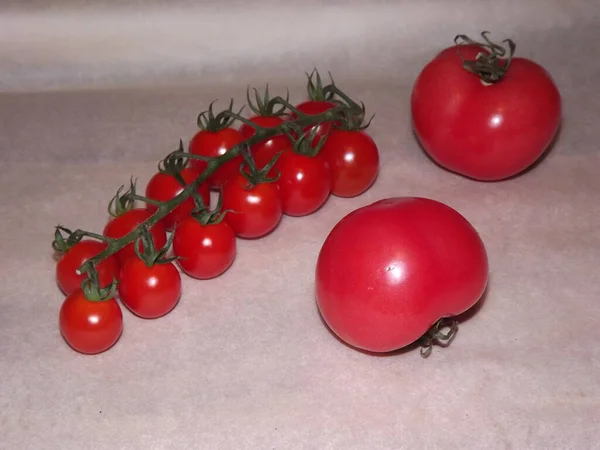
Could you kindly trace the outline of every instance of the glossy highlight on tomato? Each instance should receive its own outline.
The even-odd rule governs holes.
[[[315,272],[317,305],[323,318],[331,330],[346,343],[356,348],[372,352],[390,352],[407,346],[422,337],[439,319],[459,315],[474,306],[482,296],[488,281],[488,261],[485,247],[475,228],[458,212],[445,204],[431,199],[415,197],[398,197],[384,199],[353,211],[337,223],[327,237],[320,251]]]
[[[552,78],[544,68],[535,62],[525,58],[513,57],[505,74],[499,81],[492,83],[483,83],[479,76],[463,68],[462,59],[474,61],[478,53],[488,51],[478,45],[463,45],[458,49],[453,46],[442,51],[425,66],[414,83],[411,98],[411,110],[413,129],[425,152],[437,163],[448,170],[476,180],[493,181],[505,179],[519,174],[534,164],[548,148],[556,135],[561,121],[561,96]]]
[[[59,329],[66,342],[76,351],[85,354],[97,354],[105,351],[112,347],[119,339],[123,330],[123,318],[121,309],[114,298],[98,301],[88,300],[80,288],[66,297],[60,309],[59,316]]]

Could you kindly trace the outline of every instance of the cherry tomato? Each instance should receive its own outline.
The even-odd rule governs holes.
[[[319,253],[316,269],[316,296],[320,313],[333,332],[352,347],[374,352],[387,352],[402,348],[414,342],[426,333],[438,319],[455,316],[471,308],[482,296],[488,281],[488,262],[485,247],[476,230],[463,216],[445,204],[426,198],[399,197],[382,200],[353,211],[336,224],[327,237]]]
[[[332,193],[339,197],[353,197],[364,193],[376,180],[379,170],[379,151],[373,139],[363,131],[332,130],[320,152],[329,163],[332,174]]]
[[[225,220],[204,225],[191,216],[181,221],[174,234],[173,243],[173,254],[180,258],[176,260],[181,269],[188,275],[198,279],[208,279],[216,277],[224,273],[232,264],[237,252],[236,235]]]
[[[501,180],[520,173],[533,164],[546,150],[557,132],[561,118],[561,100],[559,92],[551,77],[543,67],[528,59],[514,57],[506,73],[499,81],[485,85],[479,76],[463,68],[461,56],[467,60],[474,60],[477,54],[487,50],[477,45],[462,45],[459,53],[456,47],[447,48],[426,65],[415,81],[411,99],[411,111],[414,131],[424,150],[433,160],[446,169],[471,178],[484,181]]]
[[[66,342],[76,351],[86,354],[96,354],[106,351],[116,343],[122,334],[123,326],[123,318],[121,309],[114,298],[98,301],[88,300],[81,289],[77,289],[67,296],[62,305],[59,314],[59,329]]]
[[[282,217],[282,208],[278,184],[269,182],[260,183],[248,188],[246,178],[239,174],[224,186],[222,210],[227,212],[224,219],[231,227],[237,236],[248,239],[262,237],[276,228]]]
[[[174,175],[163,172],[156,172],[148,182],[145,193],[146,197],[158,201],[167,201],[172,199],[182,192],[184,188]],[[172,230],[175,225],[182,219],[189,215],[196,205],[191,195],[162,220],[167,230]],[[198,170],[190,168],[185,168],[180,171],[181,176],[187,185],[191,183],[202,174]],[[197,190],[206,206],[210,206],[210,191],[207,183],[201,183]],[[158,208],[154,205],[148,203],[146,207],[152,213]]]
[[[189,150],[190,153],[209,157],[217,157],[223,155],[231,148],[245,140],[245,138],[239,130],[229,127],[227,127],[215,132],[200,129],[190,141]],[[207,180],[209,187],[213,189],[219,189],[224,183],[227,180],[239,173],[239,167],[243,160],[242,155],[238,156],[219,167]],[[190,166],[202,173],[207,166],[207,162],[200,160],[190,159]]]
[[[139,258],[130,258],[123,266],[121,274],[121,280],[118,286],[119,296],[124,305],[136,315],[143,318],[152,319],[166,315],[177,305],[181,295],[181,277],[175,265],[171,262],[159,263],[149,266]]]
[[[324,100],[308,100],[296,105],[296,108],[301,112],[308,115],[316,115],[327,111],[336,106],[335,103]],[[332,126],[332,121],[325,121],[313,126],[307,126],[303,128],[304,134],[312,129],[314,130],[314,136],[313,145],[319,142],[321,138],[327,135]],[[292,113],[290,118],[296,119],[298,115]]]
[[[310,214],[319,209],[327,200],[331,191],[331,173],[329,164],[321,155],[309,156],[301,154],[290,149],[283,152],[277,161],[276,167],[280,172],[280,176],[277,182],[279,189],[283,213],[290,216],[302,216]]]
[[[117,239],[124,236],[133,230],[152,215],[150,211],[144,208],[133,208],[118,216],[112,218],[105,226],[103,233],[105,236]],[[166,230],[163,223],[159,222],[153,226],[150,230],[155,248],[159,249],[165,246],[167,239]],[[130,258],[137,258],[133,243],[130,243],[115,254],[122,269],[126,260]],[[141,242],[138,249],[142,249]]]
[[[76,270],[89,259],[97,255],[106,248],[106,244],[100,241],[88,240],[82,240],[69,249],[66,253],[61,256],[56,266],[56,277],[58,286],[64,294],[69,295],[81,287],[82,281],[88,277],[85,274],[77,275]],[[119,263],[117,258],[113,254],[96,265],[100,287],[105,287],[111,284],[114,279],[119,279]]]
[[[287,136],[282,134],[260,142],[252,146],[251,149],[254,160],[258,168],[261,169],[273,159],[276,154],[288,148],[291,144],[290,140]],[[277,126],[281,124],[286,120],[279,116],[253,116],[248,119],[264,128],[269,128]],[[242,124],[240,130],[246,140],[255,134],[255,130],[247,124]],[[275,169],[271,169],[267,176],[271,177],[276,175]]]

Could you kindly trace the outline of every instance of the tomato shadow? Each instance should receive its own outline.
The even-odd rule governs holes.
[[[420,339],[400,349],[382,353],[370,351],[353,346],[342,340],[329,326],[324,319],[319,310],[316,298],[314,304],[319,319],[323,325],[333,337],[335,339],[344,346],[365,355],[382,358],[392,357],[407,354],[418,350],[421,346]],[[460,325],[466,322],[478,314],[486,302],[488,295],[491,280],[491,276],[485,289],[477,303],[463,313],[452,317],[453,319],[457,321],[460,329]],[[458,331],[450,340],[443,342],[435,341],[432,346],[443,348],[448,347],[454,339]]]
[[[499,183],[517,178],[526,174],[532,171],[545,161],[548,156],[552,151],[560,139],[563,127],[563,122],[562,119],[557,131],[547,147],[537,160],[532,164],[523,170],[509,177],[496,180],[491,180],[487,181],[481,180],[458,173],[444,167],[434,160],[424,148],[413,127],[411,129],[412,135],[418,146],[421,151],[429,161],[439,168],[449,173],[474,181],[484,183]]]

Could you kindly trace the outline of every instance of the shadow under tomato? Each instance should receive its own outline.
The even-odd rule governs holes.
[[[559,140],[563,125],[562,120],[557,130],[557,131],[547,147],[536,161],[522,171],[508,177],[496,180],[481,180],[461,174],[446,168],[433,159],[430,155],[424,148],[413,127],[411,129],[412,135],[418,146],[421,151],[429,161],[439,168],[445,171],[464,178],[478,182],[487,183],[498,183],[514,179],[524,175],[532,171],[540,165],[548,156]]]
[[[328,325],[320,313],[316,299],[315,300],[314,305],[319,319],[323,325],[328,331],[338,342],[346,347],[363,354],[370,356],[379,357],[383,358],[397,356],[409,353],[415,351],[421,347],[419,340],[399,349],[387,352],[373,352],[353,346],[342,340]],[[444,348],[450,345],[460,330],[460,325],[466,322],[478,313],[485,304],[489,290],[491,277],[482,295],[476,304],[463,313],[452,317],[454,319],[458,322],[459,329],[453,337],[449,341],[443,342],[434,342],[432,346]]]

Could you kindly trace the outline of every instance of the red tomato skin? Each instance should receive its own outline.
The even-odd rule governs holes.
[[[66,253],[61,256],[56,266],[56,275],[57,283],[60,289],[65,295],[69,295],[81,287],[82,281],[88,277],[85,274],[77,275],[76,270],[89,259],[97,255],[106,248],[106,244],[102,242],[88,239],[84,239],[75,245]],[[101,287],[105,287],[111,284],[114,279],[119,279],[119,271],[120,269],[118,260],[113,254],[96,265],[96,269],[98,273],[98,279]]]
[[[460,314],[472,307],[481,297],[486,287],[488,278],[488,261],[484,245],[475,229],[465,218],[449,206],[430,199],[401,197],[382,200],[351,212],[332,229],[320,251],[316,268],[316,298],[321,315],[334,333],[351,346],[371,352],[390,352],[404,347],[416,341],[439,319]]]
[[[425,66],[415,81],[411,97],[411,109],[413,129],[424,150],[436,163],[450,171],[481,181],[496,181],[514,176],[524,171],[540,158],[555,137],[561,121],[561,96],[553,80],[545,69],[531,60],[515,57],[502,80],[486,87],[478,77],[463,68],[455,46],[444,50]],[[469,44],[459,50],[465,59],[474,59],[481,48]]]
[[[147,319],[153,319],[161,317],[172,311],[181,297],[181,277],[176,267],[173,263],[156,264],[149,267],[140,258],[130,258],[122,268],[121,279],[118,288],[120,300],[132,312],[139,317]]]
[[[276,154],[288,148],[291,144],[290,140],[287,136],[282,134],[260,142],[251,146],[252,155],[258,168],[261,169],[273,159]],[[265,128],[271,128],[280,125],[286,121],[280,116],[254,116],[247,119]],[[247,124],[242,124],[240,130],[246,140],[255,134],[255,130]],[[275,169],[271,169],[267,176],[272,177],[276,175]]]
[[[187,275],[197,279],[210,279],[221,275],[232,265],[237,253],[237,244],[235,234],[227,222],[223,221],[213,224],[203,225],[191,216],[179,223],[173,239],[173,254],[181,259],[176,260],[178,265]]]
[[[323,113],[331,109],[336,106],[335,103],[329,101],[315,100],[308,100],[296,105],[296,109],[305,114],[310,115],[315,115]],[[326,121],[314,126],[307,126],[303,128],[303,132],[307,132],[312,129],[316,128],[315,133],[315,137],[313,141],[313,145],[316,145],[322,137],[326,136],[331,129],[332,125],[332,121]],[[290,116],[292,119],[296,119],[297,115],[291,112]]]
[[[185,189],[173,175],[157,171],[149,181],[146,187],[145,195],[149,198],[158,201],[168,201],[172,199],[182,192]],[[182,203],[167,215],[162,221],[167,230],[172,230],[179,221],[188,216],[195,206],[193,198],[191,196]],[[198,170],[190,168],[183,168],[180,173],[186,185],[191,183],[197,179],[201,174]],[[210,207],[210,190],[207,183],[201,183],[197,190],[206,206]],[[152,213],[157,210],[156,206],[149,203],[145,207]]]
[[[319,155],[313,157],[300,154],[290,150],[283,152],[277,162],[277,167],[280,172],[280,176],[277,182],[279,188],[283,214],[291,216],[303,216],[314,213],[325,203],[331,193],[331,174],[329,163]]]
[[[103,235],[117,239],[124,236],[135,229],[136,227],[150,217],[153,214],[145,208],[134,208],[119,216],[115,217],[108,221],[104,228]],[[156,249],[162,248],[166,245],[167,239],[166,230],[162,222],[158,222],[150,230]],[[115,254],[122,269],[125,262],[131,258],[137,258],[134,248],[134,244],[130,243]],[[140,249],[142,247],[140,242]]]
[[[121,308],[113,297],[104,301],[89,301],[80,288],[67,296],[62,305],[59,314],[59,327],[61,334],[70,347],[80,353],[87,354],[97,354],[105,351],[112,347],[119,339],[123,330],[123,318]]]
[[[246,239],[253,239],[265,236],[277,227],[283,216],[278,184],[274,183],[260,183],[250,189],[246,189],[247,181],[241,174],[226,183],[223,193],[222,211],[228,211],[224,219],[230,226],[237,236]]]
[[[223,155],[230,149],[245,140],[240,130],[229,127],[215,132],[210,132],[205,130],[201,130],[194,135],[189,144],[189,153],[194,154],[211,157],[217,157]],[[243,160],[242,156],[239,155],[221,166],[207,179],[207,183],[211,189],[219,189],[229,179],[239,173],[239,167]],[[190,166],[200,172],[203,172],[207,166],[207,162],[200,160],[190,159]]]
[[[332,174],[332,194],[337,196],[346,198],[358,196],[370,188],[377,178],[379,171],[380,159],[377,145],[369,135],[363,131],[333,130],[319,153],[329,162]]]

